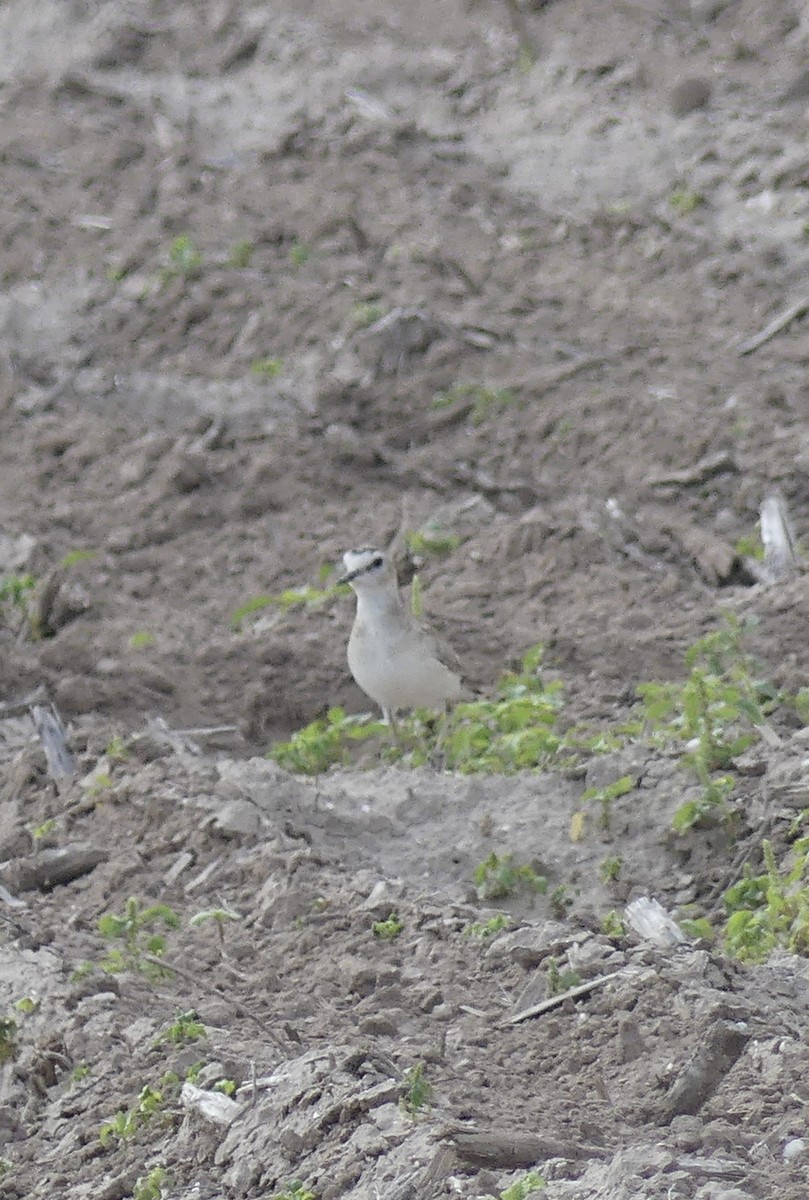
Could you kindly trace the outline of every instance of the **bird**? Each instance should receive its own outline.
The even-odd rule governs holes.
[[[384,719],[396,733],[396,712],[406,709],[444,707],[447,702],[460,698],[464,691],[459,661],[450,647],[444,645],[408,611],[400,596],[394,563],[389,555],[375,548],[366,547],[348,551],[343,556],[345,571],[341,581],[350,585],[357,597],[356,613],[347,648],[348,664],[356,683],[380,708]]]

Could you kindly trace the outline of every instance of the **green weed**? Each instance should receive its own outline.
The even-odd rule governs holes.
[[[281,593],[255,596],[249,599],[232,613],[230,624],[234,630],[239,630],[247,617],[270,607],[275,607],[285,612],[297,607],[304,607],[314,609],[320,608],[330,603],[336,598],[346,594],[350,589],[343,583],[324,588],[316,588],[306,585],[296,588],[285,589]]]
[[[12,1017],[0,1018],[0,1064],[6,1063],[15,1057],[17,1048],[16,1043],[17,1023]]]
[[[162,1088],[155,1088],[146,1084],[139,1094],[137,1101],[128,1110],[121,1109],[109,1120],[102,1125],[99,1134],[99,1140],[104,1149],[114,1143],[119,1144],[132,1138],[141,1128],[164,1110],[169,1098]]]
[[[298,1180],[293,1180],[283,1186],[282,1190],[273,1194],[269,1200],[317,1200],[316,1194]]]
[[[705,202],[703,196],[699,193],[686,188],[680,188],[671,193],[669,197],[669,203],[675,210],[679,216],[686,216],[691,214]]]
[[[608,831],[610,827],[613,801],[635,789],[636,781],[632,776],[622,776],[621,778],[602,788],[589,788],[582,794],[582,803],[595,802],[600,808],[600,826],[603,831]]]
[[[422,529],[414,531],[406,535],[406,544],[413,554],[425,557],[429,556],[444,557],[455,551],[461,545],[461,539],[456,535],[448,531],[435,522],[428,522]]]
[[[528,864],[516,865],[512,854],[500,855],[494,852],[476,867],[473,874],[473,879],[478,897],[482,901],[504,898],[513,895],[516,891],[526,890],[536,893],[544,893],[547,889],[547,881]]]
[[[169,1194],[168,1185],[168,1176],[165,1169],[159,1166],[154,1168],[145,1176],[138,1177],[132,1195],[132,1200],[166,1200]]]
[[[373,924],[372,930],[375,937],[381,940],[393,940],[399,936],[404,928],[404,924],[395,912],[392,912],[386,920],[382,920]]]
[[[241,240],[235,244],[228,259],[227,265],[231,266],[238,269],[244,269],[250,266],[256,247],[252,242],[245,240]]]
[[[81,562],[91,560],[97,556],[97,551],[89,549],[77,549],[66,554],[62,560],[61,565],[63,568],[67,569]]]
[[[336,764],[346,764],[349,760],[349,747],[356,743],[389,734],[388,726],[365,715],[348,716],[342,708],[336,707],[328,710],[326,716],[311,723],[302,730],[294,734],[289,741],[275,744],[268,753],[269,757],[287,770],[303,774],[319,774]]]
[[[779,870],[771,843],[767,839],[762,842],[765,873],[755,876],[748,869],[742,879],[724,893],[724,904],[729,915],[724,934],[724,945],[729,954],[746,962],[760,962],[768,958],[775,948],[782,947],[793,954],[809,954],[809,836],[795,841],[791,851],[792,863],[783,870]]]
[[[128,644],[130,648],[135,650],[148,648],[154,644],[155,640],[154,636],[149,632],[144,630],[135,632],[130,636]]]
[[[401,1106],[406,1113],[414,1117],[431,1104],[434,1089],[426,1077],[424,1063],[419,1063],[405,1071],[403,1079],[403,1093],[400,1100]]]
[[[527,1200],[533,1194],[546,1188],[546,1181],[536,1170],[532,1170],[520,1179],[513,1183],[500,1193],[499,1200]]]
[[[384,310],[379,304],[373,303],[357,303],[352,310],[352,321],[360,328],[368,327],[374,324],[382,318],[384,314]]]
[[[493,936],[510,926],[510,919],[507,914],[499,913],[493,916],[486,921],[482,922],[473,922],[465,928],[464,934],[471,937],[486,938]]]
[[[607,937],[616,939],[626,936],[627,929],[619,914],[612,910],[602,917],[601,922],[601,931]]]
[[[206,1029],[194,1011],[189,1011],[180,1014],[157,1038],[153,1044],[156,1048],[166,1042],[177,1045],[189,1044],[208,1035]]]
[[[294,266],[299,267],[303,266],[309,259],[312,252],[310,247],[296,240],[290,248],[289,255],[290,259]]]
[[[283,360],[277,357],[263,357],[252,362],[250,366],[251,373],[264,380],[270,380],[278,377],[283,370]]]
[[[196,277],[200,274],[203,263],[202,256],[189,234],[182,234],[175,238],[169,246],[168,255],[168,261],[161,270],[161,282],[167,282],[172,279],[180,277],[186,279],[191,279]]]
[[[165,937],[154,930],[161,926],[167,929],[177,929],[180,923],[179,919],[172,909],[164,904],[156,904],[143,909],[135,898],[129,898],[123,914],[107,914],[98,920],[99,933],[108,941],[118,943],[110,948],[99,964],[103,970],[109,973],[118,973],[129,970],[137,970],[151,977],[158,977],[166,972],[150,961],[146,957],[159,958],[165,953]]]
[[[459,403],[468,403],[470,419],[474,425],[479,425],[498,412],[515,403],[516,395],[508,388],[492,388],[478,384],[459,384],[445,392],[437,393],[432,400],[435,408],[451,407]]]
[[[569,968],[560,968],[558,962],[554,957],[550,957],[548,961],[546,984],[547,994],[549,998],[560,994],[578,986],[581,982],[581,977],[576,971]]]

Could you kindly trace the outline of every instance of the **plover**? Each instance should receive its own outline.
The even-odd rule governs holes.
[[[345,572],[342,582],[348,582],[357,596],[357,610],[347,649],[349,667],[358,685],[382,710],[383,716],[395,730],[396,711],[416,707],[437,708],[462,695],[460,664],[450,648],[443,645],[409,613],[400,596],[394,564],[384,552],[370,547],[346,552],[343,557]]]

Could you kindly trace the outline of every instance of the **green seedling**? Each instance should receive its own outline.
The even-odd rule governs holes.
[[[145,1176],[138,1177],[132,1196],[132,1200],[167,1200],[169,1193],[167,1171],[161,1167],[155,1167]]]
[[[56,828],[57,824],[56,818],[49,818],[37,826],[33,827],[30,831],[32,839],[35,843],[47,837]]]
[[[474,425],[481,425],[490,417],[516,402],[516,397],[512,390],[505,388],[492,388],[477,384],[459,384],[445,392],[437,393],[432,400],[435,408],[446,408],[460,404],[468,409],[470,418]]]
[[[618,882],[623,865],[622,859],[617,856],[611,856],[604,859],[599,866],[599,874],[603,882],[608,883]]]
[[[765,551],[759,535],[757,534],[744,536],[739,538],[734,547],[734,551],[737,556],[751,558],[758,560],[763,560]]]
[[[372,928],[374,936],[380,940],[394,940],[400,935],[404,927],[403,923],[396,913],[392,912],[386,920],[382,920],[374,923]]]
[[[223,1078],[215,1082],[213,1086],[213,1090],[230,1097],[234,1095],[237,1089],[237,1085],[235,1081],[231,1079],[227,1079]]]
[[[527,1200],[536,1193],[545,1189],[547,1185],[545,1180],[537,1171],[532,1170],[521,1178],[510,1185],[500,1193],[499,1200]]]
[[[295,241],[290,248],[289,255],[290,259],[294,266],[299,267],[303,266],[308,260],[312,253],[311,248],[302,243]]]
[[[168,1100],[163,1090],[146,1085],[141,1091],[136,1102],[130,1109],[118,1111],[113,1118],[103,1124],[99,1133],[99,1140],[104,1149],[115,1143],[120,1144],[132,1138],[141,1128],[164,1110]]]
[[[4,1018],[0,1018],[0,1064],[6,1063],[14,1058],[17,1049],[15,1040],[17,1029],[17,1023],[13,1018],[8,1017]]]
[[[35,1012],[40,1007],[40,1002],[29,996],[25,996],[16,1001],[14,1005],[15,1011],[23,1015],[29,1015]]]
[[[71,1078],[74,1083],[78,1083],[87,1078],[90,1073],[91,1067],[85,1062],[76,1065],[71,1072]]]
[[[636,787],[636,780],[630,776],[625,776],[602,788],[589,788],[582,794],[582,803],[595,802],[600,808],[600,826],[603,831],[608,831],[610,827],[613,801],[630,792]]]
[[[249,267],[255,251],[255,247],[253,243],[249,241],[243,240],[236,243],[233,248],[227,261],[227,265],[239,269],[243,269]]]
[[[242,919],[240,914],[228,909],[220,907],[199,912],[192,917],[189,923],[192,927],[199,927],[210,922],[214,923],[217,929],[220,950],[224,955],[225,947],[225,925]]]
[[[231,627],[238,631],[242,626],[246,618],[269,607],[275,607],[285,612],[295,608],[319,609],[331,603],[338,597],[346,594],[349,590],[348,585],[337,584],[324,588],[316,588],[309,586],[287,589],[279,593],[252,597],[236,610],[231,617]]]
[[[553,914],[560,920],[565,918],[573,905],[574,900],[570,893],[570,886],[562,882],[554,888],[548,897],[548,904]]]
[[[779,871],[771,843],[765,839],[762,844],[765,872],[757,877],[748,869],[743,878],[724,893],[724,901],[728,916],[723,943],[729,953],[745,962],[761,962],[767,959],[774,949],[781,947],[794,954],[809,955],[809,837],[802,837],[795,842],[791,850],[792,864]]]
[[[518,891],[528,891],[536,893],[543,893],[547,891],[547,881],[528,864],[516,865],[512,853],[501,856],[494,852],[474,869],[473,878],[478,898],[485,901],[508,897]]]
[[[105,757],[112,762],[122,762],[129,758],[129,750],[125,739],[119,735],[114,735],[110,740],[104,752]]]
[[[403,1093],[400,1100],[401,1107],[409,1115],[414,1117],[431,1104],[434,1089],[426,1077],[423,1063],[419,1063],[405,1071],[403,1079]]]
[[[153,1044],[156,1048],[166,1042],[178,1045],[188,1044],[207,1036],[206,1028],[193,1010],[178,1015],[174,1022],[170,1025],[158,1036]]]
[[[0,577],[0,624],[10,623],[15,630],[23,630],[36,641],[42,634],[32,603],[34,590],[37,582],[33,575],[26,573]]]
[[[679,216],[686,216],[691,214],[705,202],[703,196],[699,193],[686,188],[682,188],[674,191],[669,198],[669,203]]]
[[[165,951],[165,937],[160,933],[154,931],[158,928],[175,929],[179,927],[179,919],[172,909],[164,904],[156,904],[143,909],[136,899],[130,897],[122,914],[107,914],[99,919],[98,928],[101,935],[109,942],[118,943],[110,948],[99,966],[108,973],[118,973],[129,970],[137,970],[151,977],[158,977],[166,973],[165,969],[148,960],[162,957]]]
[[[283,1186],[282,1190],[273,1194],[269,1200],[317,1200],[316,1194],[298,1180],[293,1180]]]
[[[505,913],[498,913],[484,922],[473,922],[464,930],[464,934],[471,937],[486,938],[493,936],[509,927],[510,923],[510,919]]]
[[[180,277],[188,280],[194,278],[200,274],[203,262],[202,256],[189,234],[182,234],[173,240],[168,251],[168,262],[161,271],[161,278],[163,282]]]
[[[135,632],[130,636],[128,644],[130,648],[135,650],[148,648],[154,644],[155,640],[154,636],[149,632],[144,630]]]
[[[444,529],[436,523],[431,522],[419,530],[414,531],[406,535],[406,544],[412,553],[424,557],[430,556],[443,557],[455,551],[461,545],[461,539],[456,535]]]
[[[678,922],[681,929],[688,937],[697,940],[702,940],[709,943],[713,942],[715,937],[713,928],[710,923],[706,918],[697,918],[681,917]]]
[[[342,708],[336,707],[328,710],[325,718],[318,719],[294,735],[289,741],[278,743],[268,752],[268,756],[287,770],[303,774],[319,774],[336,764],[346,764],[349,760],[349,748],[357,743],[389,735],[388,726],[381,721],[372,719],[365,715],[348,716]]]
[[[280,358],[270,356],[258,359],[253,361],[250,366],[251,373],[266,381],[277,378],[283,370],[283,362]]]
[[[79,563],[91,560],[97,556],[97,551],[89,549],[77,549],[66,554],[62,560],[61,565],[63,568],[67,569]]]
[[[374,324],[382,318],[384,314],[384,310],[380,305],[373,303],[357,303],[352,310],[352,321],[360,328],[368,327]]]
[[[604,935],[610,938],[616,939],[626,936],[627,930],[625,925],[619,914],[612,910],[602,917],[601,924],[601,930]]]
[[[581,982],[581,976],[574,970],[567,968],[560,969],[558,961],[552,956],[548,961],[546,987],[548,997],[556,996],[578,986]]]

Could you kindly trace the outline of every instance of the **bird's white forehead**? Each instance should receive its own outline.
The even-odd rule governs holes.
[[[343,562],[347,572],[350,573],[360,570],[367,566],[376,558],[382,557],[381,552],[373,548],[364,548],[346,551],[343,555]]]

